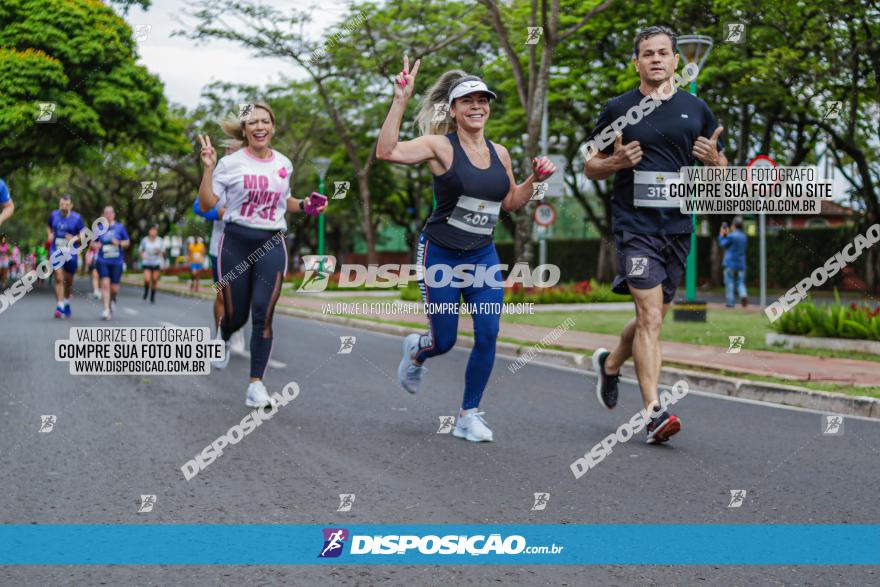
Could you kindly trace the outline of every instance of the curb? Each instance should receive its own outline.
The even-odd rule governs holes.
[[[687,378],[693,388],[715,394],[826,412],[833,414],[856,416],[880,420],[880,399],[861,396],[852,396],[808,389],[795,386],[760,382],[744,379],[672,367],[663,367],[659,383],[670,386],[682,378]],[[530,349],[540,354],[541,363],[568,367],[592,374],[590,357],[586,354],[550,349],[541,349],[537,343],[527,344],[497,341],[497,352],[514,361]],[[412,332],[411,328],[402,326],[343,316],[326,315],[315,312],[290,308],[278,304],[275,311],[284,315],[357,328],[370,331],[403,336]],[[161,291],[183,297],[197,297],[208,300],[213,299],[213,293],[201,292],[196,294],[164,288],[160,286]],[[636,383],[634,366],[628,362],[621,370],[622,377],[632,383]],[[469,336],[458,337],[456,346],[472,348],[474,339]],[[123,285],[134,285],[123,281]]]

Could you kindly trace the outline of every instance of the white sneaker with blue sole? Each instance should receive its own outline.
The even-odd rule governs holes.
[[[424,373],[427,372],[427,368],[422,365],[417,365],[412,362],[412,357],[419,347],[420,335],[415,332],[405,337],[403,343],[403,355],[398,370],[398,376],[399,382],[403,389],[412,394],[418,393]]]
[[[488,427],[483,417],[484,412],[479,412],[474,408],[466,411],[459,417],[455,428],[452,433],[454,437],[463,438],[472,442],[492,442],[494,439],[492,431]]]

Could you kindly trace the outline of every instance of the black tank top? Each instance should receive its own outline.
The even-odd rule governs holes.
[[[486,139],[491,161],[489,169],[479,169],[471,163],[461,145],[456,132],[446,134],[453,148],[453,159],[450,167],[443,175],[433,175],[433,188],[437,203],[437,207],[427,221],[423,230],[429,240],[444,247],[461,250],[472,250],[480,248],[492,242],[492,234],[500,212],[500,202],[507,196],[510,186],[509,177],[491,142]]]

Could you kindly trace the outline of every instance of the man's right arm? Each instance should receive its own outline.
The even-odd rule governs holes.
[[[585,173],[588,178],[594,180],[600,180],[605,179],[623,169],[634,167],[642,160],[643,154],[638,141],[633,141],[625,145],[623,143],[622,134],[618,134],[614,144],[614,151],[610,156],[599,151],[585,162]]]

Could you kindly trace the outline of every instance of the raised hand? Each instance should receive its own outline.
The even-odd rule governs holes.
[[[410,71],[408,55],[404,55],[403,70],[397,75],[395,85],[395,98],[408,99],[412,96],[414,89],[415,81],[420,64],[420,59],[414,63],[411,71]]]
[[[615,161],[617,169],[623,169],[633,167],[642,160],[643,154],[638,141],[634,141],[625,145],[623,143],[622,134],[618,134],[614,146],[614,151],[612,157]]]
[[[205,168],[212,169],[217,165],[217,154],[211,143],[210,137],[207,135],[197,135],[201,146],[200,156]]]
[[[556,166],[546,157],[542,156],[533,159],[532,164],[533,172],[536,182],[542,182],[551,176],[556,170]]]
[[[719,125],[709,139],[701,136],[696,139],[693,150],[693,155],[703,163],[708,166],[718,165],[719,161],[719,152],[716,147],[718,139],[724,128]]]

